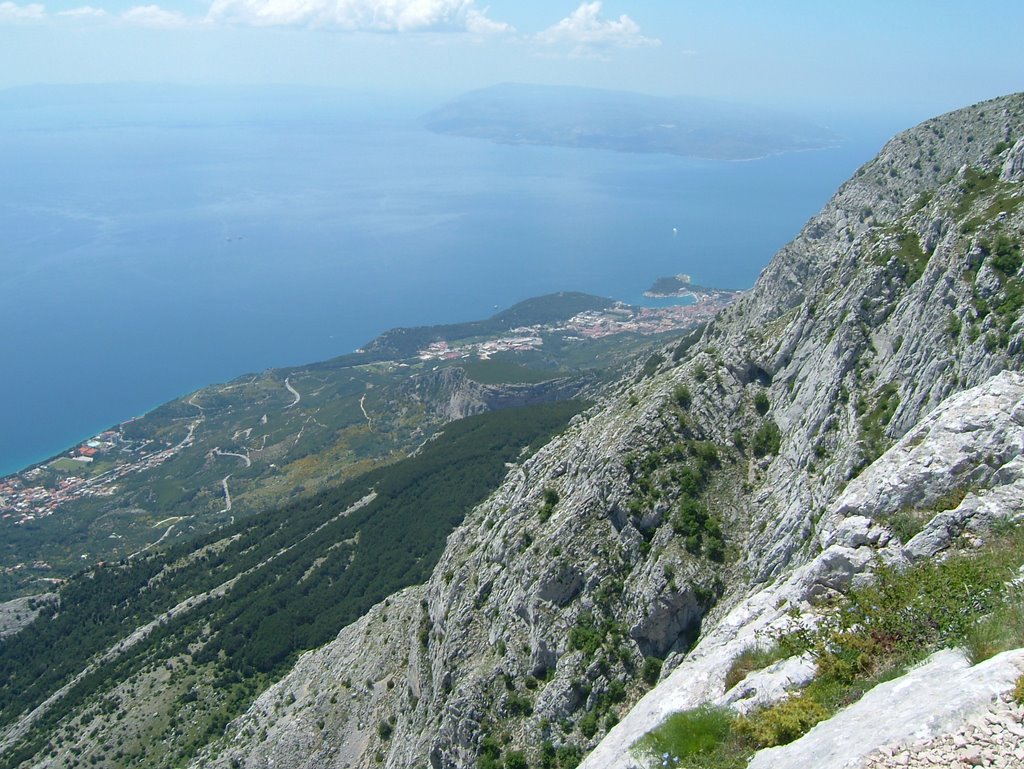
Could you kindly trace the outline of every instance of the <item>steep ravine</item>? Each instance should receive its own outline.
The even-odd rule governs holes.
[[[1022,391],[1021,369],[1021,268],[1024,96],[1014,95],[936,118],[894,138],[773,260],[751,292],[710,326],[696,344],[664,350],[664,361],[653,377],[625,379],[546,448],[511,468],[504,484],[457,528],[428,583],[393,596],[321,649],[303,656],[290,675],[265,693],[195,765],[265,767],[453,767],[517,765],[568,767],[586,753],[585,767],[623,766],[632,741],[670,711],[722,697],[724,669],[755,632],[769,628],[781,616],[780,598],[801,609],[814,591],[844,589],[882,548],[898,560],[931,557],[948,545],[940,532],[962,529],[1017,515]],[[920,543],[895,541],[884,517],[896,505],[922,505],[966,482],[970,492]],[[949,458],[948,472],[914,485],[911,470],[923,450]],[[976,402],[998,402],[1003,420],[971,419]],[[997,451],[969,450],[978,440],[1002,447]],[[870,502],[877,488],[887,488],[885,500]]]

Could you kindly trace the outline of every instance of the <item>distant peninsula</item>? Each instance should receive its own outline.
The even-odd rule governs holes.
[[[423,119],[427,129],[439,133],[487,139],[500,143],[586,148],[641,153],[660,153],[719,160],[748,160],[781,153],[825,148],[839,144],[839,136],[830,130],[798,118],[768,109],[691,97],[665,98],[629,92],[587,88],[506,83],[464,94],[428,113]]]

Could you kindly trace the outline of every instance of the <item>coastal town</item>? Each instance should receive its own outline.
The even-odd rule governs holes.
[[[563,334],[566,341],[577,339],[597,339],[625,333],[648,335],[682,331],[710,320],[739,296],[742,292],[714,289],[688,290],[685,295],[692,297],[694,303],[661,307],[636,307],[620,302],[607,309],[581,312],[562,324],[524,326],[510,330],[507,336],[455,346],[442,340],[431,343],[419,351],[418,356],[421,361],[445,361],[474,358],[485,360],[498,353],[537,350],[542,348],[545,334]]]
[[[204,419],[201,412],[189,422],[184,437],[174,443],[155,439],[133,440],[126,437],[123,425],[104,431],[55,457],[16,474],[0,478],[0,525],[23,525],[51,516],[68,503],[84,499],[110,497],[118,491],[118,481],[128,475],[158,467],[192,445],[194,432]],[[599,339],[619,334],[651,335],[682,331],[709,320],[736,299],[740,292],[704,289],[687,284],[687,293],[692,296],[692,303],[662,307],[636,307],[619,302],[604,310],[582,312],[559,324],[523,326],[499,337],[460,344],[447,341],[435,341],[418,352],[420,362],[451,361],[474,358],[485,360],[500,353],[522,352],[542,349],[546,335],[559,334],[566,341]],[[298,403],[298,394],[285,380],[285,385]]]
[[[156,440],[134,441],[126,439],[120,428],[106,431],[76,446],[69,451],[17,474],[0,478],[0,523],[22,525],[52,515],[68,502],[89,498],[111,497],[117,490],[117,480],[129,474],[151,469],[164,463],[191,444],[197,421],[191,424],[184,439],[178,443],[160,445]]]

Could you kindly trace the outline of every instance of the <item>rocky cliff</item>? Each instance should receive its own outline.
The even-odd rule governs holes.
[[[501,409],[528,406],[560,400],[566,400],[594,393],[598,378],[594,375],[557,378],[533,384],[481,384],[468,377],[464,369],[451,367],[421,375],[410,379],[403,389],[402,395],[406,401],[422,405],[425,410],[445,421],[451,421],[473,415]]]
[[[490,766],[523,760],[532,765],[603,767],[638,761],[628,752],[636,739],[668,713],[705,702],[771,701],[809,670],[791,662],[790,678],[766,676],[726,695],[723,679],[730,662],[749,644],[796,612],[813,616],[815,599],[862,580],[880,558],[899,564],[940,555],[965,533],[976,536],[995,520],[1019,516],[1024,380],[1014,372],[1021,368],[1024,95],[1013,95],[933,119],[898,136],[856,174],[772,261],[753,290],[702,333],[666,350],[658,372],[623,380],[549,446],[512,468],[503,485],[454,532],[428,584],[395,595],[300,664],[230,727],[224,744],[200,757],[198,765],[255,767]],[[893,515],[909,509],[920,519],[921,532],[904,543],[893,529]]]

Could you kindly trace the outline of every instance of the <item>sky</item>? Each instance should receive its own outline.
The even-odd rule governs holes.
[[[987,98],[1024,89],[1024,58],[1019,55],[1024,6],[1020,1],[862,0],[855,2],[721,2],[711,0],[276,0],[0,0],[0,88],[42,83],[155,82],[192,85],[271,84],[328,86],[394,94],[415,93],[428,100],[508,81],[613,88],[663,95],[690,95],[777,106],[822,115],[882,115],[921,119]]]

